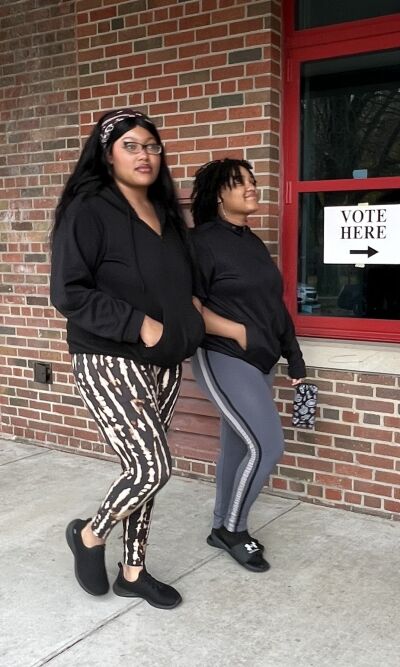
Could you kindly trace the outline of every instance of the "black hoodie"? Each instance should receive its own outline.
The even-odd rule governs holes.
[[[174,226],[167,221],[161,208],[156,206],[162,229],[161,237],[140,219],[116,186],[105,187],[99,194],[88,196],[78,195],[68,207],[55,230],[53,240],[50,294],[52,303],[67,319],[67,339],[70,353],[88,353],[114,356],[170,368],[192,355],[204,337],[204,321],[192,303],[192,278],[190,262],[185,246]],[[163,324],[163,334],[156,346],[146,347],[140,337],[140,331],[145,314]]]
[[[283,284],[281,275],[263,242],[246,226],[234,225],[220,218],[216,218],[197,227],[192,233],[192,239],[198,262],[198,276],[196,292],[204,305],[222,317],[244,324],[247,332],[247,349],[243,350],[235,340],[215,335],[207,335],[203,344],[205,348],[240,358],[257,367],[267,374],[282,355],[288,360],[289,374],[292,378],[303,378],[306,374],[305,364],[296,338],[293,324],[283,300]]]

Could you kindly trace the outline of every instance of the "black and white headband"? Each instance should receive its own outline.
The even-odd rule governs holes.
[[[146,118],[146,116],[141,112],[126,110],[123,109],[118,111],[112,116],[104,120],[101,125],[100,134],[100,142],[103,148],[105,147],[112,132],[117,124],[123,120],[130,118],[138,118],[136,117]]]

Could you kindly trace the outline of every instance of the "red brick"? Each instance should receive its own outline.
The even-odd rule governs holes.
[[[387,456],[396,458],[400,458],[400,447],[393,445],[387,445],[376,443],[374,446],[374,454],[380,456]]]
[[[340,490],[336,489],[327,488],[326,490],[325,488],[325,498],[328,500],[341,501],[342,499],[342,493]]]
[[[204,40],[209,41],[218,38],[225,37],[228,33],[228,26],[225,24],[221,25],[214,25],[208,26],[204,28],[200,28],[196,30],[195,38],[195,42]]]
[[[213,12],[212,19],[214,23],[221,22],[228,24],[233,21],[237,21],[239,19],[245,18],[245,7],[239,7],[229,7],[229,9],[225,9]],[[252,28],[248,26],[248,22],[246,19],[245,26],[245,30],[243,30],[243,22],[238,23],[236,24],[241,26],[241,32],[250,32]]]
[[[400,429],[400,417],[384,417],[383,422],[384,426],[387,427],[396,429]]]
[[[358,374],[357,379],[358,382],[364,382],[373,385],[377,385],[396,386],[396,378],[392,376],[387,375],[371,374]]]
[[[347,408],[352,408],[353,403],[353,399],[351,397],[343,396],[336,394],[326,394],[319,391],[318,400],[320,406],[325,405]]]
[[[348,371],[324,370],[318,369],[317,373],[318,377],[323,379],[325,378],[329,380],[333,380],[354,381],[355,375]]]
[[[368,482],[355,480],[354,483],[354,490],[363,493],[369,494],[373,494],[379,496],[392,497],[392,490],[390,486],[386,486],[382,484],[377,484],[372,482]]]
[[[391,472],[376,470],[375,475],[375,480],[381,482],[385,482],[383,483],[398,485],[400,486],[400,471],[397,475],[395,472]]]
[[[394,513],[400,513],[400,502],[399,502],[384,500],[384,509]]]
[[[344,497],[344,501],[353,504],[357,504],[357,505],[361,504],[362,499],[361,495],[350,492],[345,492]]]
[[[229,34],[233,35],[234,34],[239,34],[245,32],[249,33],[253,33],[264,29],[263,23],[263,19],[264,18],[260,17],[249,19],[248,17],[243,25],[241,21],[233,22],[229,25]],[[245,30],[242,29],[245,24]]]
[[[345,477],[340,477],[335,475],[331,475],[320,473],[316,473],[315,478],[315,482],[318,482],[323,485],[351,490],[352,488],[352,481]]]
[[[342,393],[357,396],[357,395],[368,396],[373,396],[373,387],[364,385],[344,383],[345,382],[336,382],[336,390],[338,393]]]
[[[177,459],[176,464],[176,466],[178,469],[185,470],[189,471],[191,468],[191,464],[189,461],[181,459]]]
[[[327,447],[332,445],[333,439],[332,435],[328,435],[319,433],[315,431],[310,431],[298,429],[297,432],[297,439],[299,442],[303,442],[311,444],[315,444]]]
[[[304,493],[305,489],[305,488],[304,484],[299,482],[293,481],[289,481],[289,490],[298,493]]]
[[[382,506],[382,499],[377,497],[365,495],[363,501],[365,506],[368,507],[380,509]]]
[[[213,52],[217,51],[222,52],[226,52],[235,50],[239,49],[243,47],[243,37],[236,37],[234,38],[222,39],[211,42],[211,51]]]
[[[354,426],[354,436],[357,437],[364,438],[370,440],[380,440],[388,442],[392,442],[392,432],[376,429]]]
[[[371,412],[380,412],[393,414],[394,410],[394,403],[382,401],[375,400],[361,399],[356,399],[356,410],[363,410]]]
[[[181,31],[178,33],[171,34],[169,35],[165,35],[164,40],[164,47],[175,46],[180,46],[181,44],[194,42],[194,34],[195,36],[194,30],[190,30],[186,31]]]
[[[321,458],[326,458],[339,461],[353,462],[353,453],[349,451],[345,451],[339,450],[335,448],[317,448],[317,456]]]
[[[323,487],[314,485],[312,484],[308,484],[307,489],[308,494],[313,497],[318,497],[322,498],[323,494]]]
[[[192,462],[192,471],[195,472],[202,474],[206,474],[206,468],[205,463],[201,462]]]
[[[394,460],[392,459],[382,457],[374,456],[360,454],[356,453],[356,462],[362,465],[366,465],[372,468],[377,468],[394,469]]]
[[[376,387],[376,396],[379,398],[383,398],[392,399],[396,401],[400,401],[400,389],[395,389],[383,387]]]
[[[330,461],[325,461],[318,458],[308,458],[297,456],[297,465],[301,466],[302,468],[316,470],[323,472],[333,472],[333,463]]]
[[[373,475],[373,470],[365,467],[343,463],[337,462],[339,463],[335,463],[335,472],[339,475],[345,475],[350,477],[354,477],[366,479],[372,479]]]
[[[359,413],[350,411],[343,410],[342,414],[342,418],[344,422],[355,423],[359,423],[360,417]]]
[[[347,424],[332,422],[323,421],[319,421],[317,425],[318,430],[329,433],[340,435],[351,435],[351,426]]]
[[[272,481],[272,484],[273,488],[284,490],[288,489],[287,488],[288,483],[287,480],[279,478],[274,477]]]

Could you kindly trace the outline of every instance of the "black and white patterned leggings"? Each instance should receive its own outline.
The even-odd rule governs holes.
[[[124,358],[89,354],[74,354],[73,359],[73,371],[79,392],[107,442],[120,458],[123,473],[114,481],[91,524],[94,534],[105,539],[116,524],[123,519],[124,533],[124,564],[136,566],[143,564],[155,495],[168,480],[171,474],[171,458],[166,437],[166,432],[171,421],[180,386],[181,365],[169,369],[147,364],[140,364]]]

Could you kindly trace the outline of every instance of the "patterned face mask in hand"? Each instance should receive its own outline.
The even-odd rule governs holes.
[[[293,403],[292,425],[299,428],[304,428],[313,429],[315,425],[316,407],[317,403],[318,387],[313,384],[303,383],[296,386]]]

